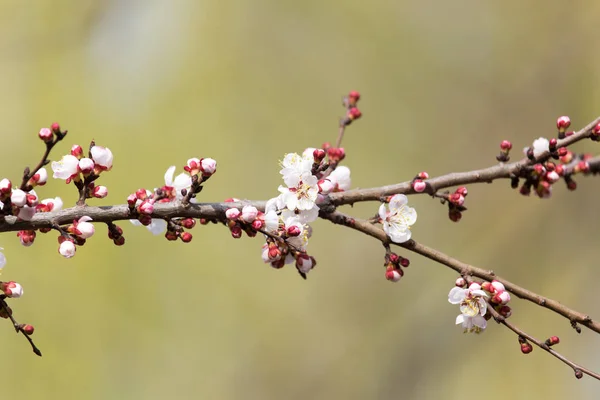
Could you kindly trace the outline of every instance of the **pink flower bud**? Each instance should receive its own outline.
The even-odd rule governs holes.
[[[390,269],[392,270],[387,270],[385,274],[385,278],[389,281],[393,282],[397,282],[401,279],[402,275],[401,270],[395,269]]]
[[[251,224],[253,229],[258,230],[262,229],[265,225],[265,223],[263,220],[259,219],[255,219]]]
[[[362,115],[361,111],[357,108],[355,107],[351,107],[347,114],[347,118],[351,120],[355,120],[360,118]]]
[[[12,184],[10,180],[6,178],[5,178],[0,181],[0,195],[5,196],[11,193],[12,188]]]
[[[108,194],[108,190],[106,186],[95,186],[93,192],[93,196],[96,198],[105,198]]]
[[[504,285],[500,282],[496,280],[493,280],[491,283],[491,284],[494,288],[496,292],[501,292],[506,290]]]
[[[21,326],[21,329],[24,333],[28,335],[32,335],[34,332],[34,328],[33,326],[28,324],[25,324]]]
[[[184,243],[190,243],[193,237],[191,233],[187,232],[183,232],[180,237],[181,239]]]
[[[465,287],[467,283],[465,279],[461,277],[460,277],[456,279],[455,284],[456,287],[463,288]]]
[[[54,133],[61,133],[60,128],[60,127],[59,123],[55,122],[53,124],[52,122],[51,128]]]
[[[141,214],[151,215],[153,213],[154,209],[153,203],[152,201],[147,199],[148,200],[141,201],[143,202],[139,205],[138,210]]]
[[[495,290],[492,285],[491,282],[486,281],[481,284],[482,291],[483,290],[491,293],[495,292]]]
[[[316,262],[314,258],[304,253],[299,253],[296,258],[296,268],[302,273],[307,274],[316,264]]]
[[[233,238],[237,239],[241,238],[242,234],[243,230],[242,232],[241,226],[239,226],[237,224],[230,228],[231,234]]]
[[[299,226],[294,224],[294,225],[289,226],[286,230],[287,235],[291,237],[295,237],[299,236],[302,232],[302,228]]]
[[[507,140],[503,140],[500,145],[501,150],[505,152],[507,152],[511,150],[512,148],[512,144],[511,142]]]
[[[253,206],[248,205],[243,207],[241,215],[241,220],[247,223],[251,223],[257,218],[258,212],[257,208]]]
[[[95,166],[94,162],[92,159],[88,158],[82,158],[79,160],[78,167],[79,171],[86,175],[90,174],[94,170]]]
[[[319,180],[317,184],[319,189],[319,193],[326,195],[330,193],[335,189],[335,185],[332,183],[330,179],[324,178],[326,179],[323,179]]]
[[[508,318],[512,315],[512,311],[510,306],[504,305],[502,306],[500,306],[498,310],[499,314],[506,318]]]
[[[82,157],[83,155],[83,150],[81,146],[77,145],[73,145],[70,152],[72,156],[74,156],[78,158],[78,159]]]
[[[214,159],[210,158],[202,158],[200,164],[200,169],[202,172],[203,176],[208,177],[212,175],[216,172],[217,163]]]
[[[482,288],[480,284],[476,282],[473,282],[469,285],[469,289],[472,290],[481,290]]]
[[[58,250],[61,255],[66,258],[70,258],[74,256],[76,251],[76,248],[73,242],[69,240],[64,240],[60,245]]]
[[[52,142],[53,138],[53,133],[51,129],[47,128],[43,128],[39,131],[38,135],[40,139],[47,143]]]
[[[90,237],[95,233],[95,229],[93,223],[87,222],[92,220],[92,218],[88,216],[82,216],[79,220],[74,223],[74,234],[78,236],[83,239],[86,239]]]
[[[526,342],[521,344],[521,350],[523,354],[528,354],[532,352],[533,350],[533,349],[532,345]]]
[[[421,172],[417,175],[418,180],[419,179],[424,180],[429,179],[429,174],[427,172],[423,171]]]
[[[46,169],[42,167],[32,176],[28,183],[28,184],[32,186],[36,186],[37,185],[42,186],[47,182],[48,174]]]
[[[492,297],[491,301],[496,304],[500,304],[504,305],[508,303],[510,300],[510,296],[509,292],[505,291],[501,291],[503,292],[498,292]]]
[[[413,181],[412,185],[415,192],[420,193],[426,190],[426,184],[421,179],[417,179]]]
[[[22,286],[18,283],[13,281],[9,281],[2,284],[2,290],[7,297],[14,298],[18,298],[22,296],[23,294],[23,290]]]
[[[313,154],[314,162],[318,164],[323,160],[326,154],[326,152],[322,149],[315,149],[313,152]]]
[[[562,116],[557,119],[557,127],[559,130],[559,132],[565,132],[567,128],[568,129],[571,124],[570,118],[567,116]]]
[[[230,220],[237,220],[240,216],[242,213],[236,208],[229,208],[225,213],[226,217]]]
[[[184,227],[187,229],[191,229],[195,227],[196,221],[194,218],[186,218],[181,221],[183,227]]]

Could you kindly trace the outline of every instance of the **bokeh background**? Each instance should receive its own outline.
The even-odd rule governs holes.
[[[121,204],[135,188],[160,186],[168,165],[182,166],[190,156],[218,159],[219,171],[207,184],[201,198],[209,202],[231,197],[262,200],[277,195],[279,161],[284,154],[335,140],[341,95],[352,89],[361,90],[363,119],[349,129],[344,142],[355,188],[406,181],[423,169],[434,175],[493,165],[501,139],[511,139],[518,150],[538,137],[555,135],[555,118],[568,114],[578,129],[600,114],[600,36],[597,29],[600,3],[591,0],[575,2],[517,1],[310,1],[6,0],[0,1],[1,176],[18,179],[24,166],[36,163],[44,149],[36,135],[40,128],[58,120],[70,133],[53,155],[56,160],[75,143],[86,146],[92,138],[115,153],[114,169],[100,179],[110,190],[108,199],[90,204]],[[309,249],[320,264],[304,282],[291,267],[276,271],[261,262],[261,238],[232,240],[226,228],[196,226],[192,244],[172,243],[123,221],[127,245],[115,248],[98,225],[98,234],[69,261],[57,255],[56,234],[40,235],[32,248],[22,248],[14,234],[5,234],[0,242],[9,261],[1,278],[22,282],[26,295],[11,303],[19,320],[36,325],[35,339],[45,355],[38,359],[7,322],[0,325],[3,360],[0,371],[3,393],[25,399],[453,399],[484,395],[487,399],[597,398],[598,383],[588,378],[576,381],[570,369],[538,349],[524,357],[513,334],[493,323],[483,335],[465,335],[453,322],[459,310],[446,300],[457,274],[415,255],[404,279],[396,285],[384,280],[382,245],[356,233],[318,220]],[[574,194],[558,184],[551,200],[522,197],[505,182],[469,187],[468,211],[458,225],[448,220],[445,208],[424,195],[410,198],[420,217],[413,230],[415,239],[599,318],[598,180],[581,178]],[[516,299],[512,321],[537,337],[561,336],[560,353],[600,371],[599,337],[587,330],[578,336],[564,319]],[[68,206],[77,200],[74,188],[54,180],[38,191],[41,197],[62,196]],[[358,216],[372,216],[379,204],[371,203],[346,210]],[[597,152],[592,143],[580,143],[577,150]]]

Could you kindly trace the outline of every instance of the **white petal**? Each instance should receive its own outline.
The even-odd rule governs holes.
[[[408,197],[403,194],[395,194],[391,199],[389,203],[391,211],[392,210],[399,209],[399,208],[408,203]]]
[[[4,254],[0,252],[0,269],[4,267],[6,264],[6,258]],[[0,248],[0,250],[3,250],[3,248]]]
[[[384,203],[382,203],[379,208],[379,217],[383,220],[385,220],[387,217],[387,205]]]
[[[162,233],[166,231],[167,227],[167,222],[161,219],[152,219],[152,221],[150,225],[146,226],[146,227],[152,234],[157,235]]]
[[[464,299],[466,294],[466,289],[461,288],[457,287],[455,287],[450,290],[448,297],[448,301],[452,304],[457,304],[461,303]]]
[[[187,174],[183,173],[180,173],[175,179],[172,186],[174,186],[179,193],[182,189],[187,189],[191,187],[192,181],[191,177]]]
[[[176,167],[177,166],[170,166],[167,170],[164,175],[164,180],[166,185],[169,186],[173,186],[173,177]]]

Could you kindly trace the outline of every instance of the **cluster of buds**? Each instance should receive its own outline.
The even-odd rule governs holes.
[[[123,235],[123,231],[122,228],[112,223],[108,223],[108,235],[109,239],[113,240],[113,243],[118,246],[120,246],[124,244],[125,243],[125,239]]]
[[[8,319],[11,318],[14,325],[17,330],[28,336],[32,335],[34,332],[34,326],[27,324],[18,324],[12,317],[12,310],[5,300],[8,298],[19,298],[24,294],[23,288],[19,283],[12,281],[4,282],[0,281],[0,318]],[[4,265],[5,261],[3,254],[0,261],[0,268]],[[33,345],[34,351],[37,355],[41,355],[38,349]]]
[[[166,231],[165,236],[167,240],[175,240],[179,239],[188,244],[192,239],[192,234],[184,230],[194,228],[196,221],[191,218],[179,218],[167,220],[152,218],[154,211],[155,204],[179,201],[183,203],[194,203],[196,195],[203,189],[202,184],[210,178],[216,171],[217,162],[210,158],[190,158],[183,168],[185,172],[174,177],[176,167],[172,166],[168,168],[164,176],[165,184],[152,192],[142,188],[128,196],[127,201],[131,214],[136,216],[136,220],[130,220],[133,224],[146,226],[154,234],[160,234]],[[116,231],[112,233],[115,244],[122,245],[121,240]]]
[[[284,224],[280,224],[266,236],[266,242],[262,247],[262,258],[265,263],[269,263],[274,269],[280,269],[287,264],[294,263],[296,269],[302,278],[306,279],[307,275],[317,264],[315,258],[306,253],[306,247],[310,233],[310,227],[303,225],[292,217]]]
[[[441,201],[443,203],[447,202],[448,206],[448,215],[450,220],[454,222],[459,222],[462,217],[462,213],[468,209],[464,205],[465,199],[468,193],[467,187],[463,186],[459,186],[453,193],[447,192],[444,193]]]
[[[398,282],[404,274],[402,268],[406,268],[410,265],[410,261],[408,259],[398,255],[399,254],[393,253],[386,254],[385,261],[384,265],[386,269],[385,278],[389,281],[394,282]]]
[[[0,181],[0,209],[2,215],[12,215],[16,216],[21,220],[31,220],[36,212],[36,208],[39,204],[39,200],[37,194],[33,189],[25,190],[18,188],[13,188],[11,181],[5,178]]]
[[[427,184],[425,180],[429,179],[429,175],[426,171],[422,171],[414,177],[411,184],[414,191],[418,193],[420,193],[424,192],[427,188]]]
[[[68,184],[72,182],[78,188],[80,195],[80,200],[78,204],[83,205],[85,200],[89,198],[105,198],[108,194],[108,189],[104,186],[97,186],[95,182],[100,176],[102,172],[111,170],[113,163],[113,155],[110,149],[105,147],[96,145],[92,141],[87,157],[85,157],[82,147],[78,145],[73,145],[69,154],[62,157],[60,161],[52,162],[53,177],[57,179],[62,179]]]
[[[344,127],[350,125],[354,120],[359,119],[362,115],[361,111],[357,108],[357,104],[360,99],[360,93],[356,91],[351,91],[348,95],[343,97],[343,106],[347,109],[346,115],[340,122],[340,126]]]
[[[242,237],[242,233],[245,232],[248,237],[255,237],[258,232],[267,226],[266,215],[255,207],[251,205],[247,205],[242,208],[241,212],[238,208],[233,207],[226,210],[227,225],[230,230],[232,237],[237,239]],[[238,199],[231,198],[226,200],[226,202],[236,202],[240,200]]]
[[[68,131],[62,131],[58,123],[53,123],[50,128],[45,127],[40,129],[38,136],[42,141],[48,145],[51,145],[58,141],[62,140],[66,135]]]
[[[486,321],[492,317],[487,307],[492,306],[502,317],[507,318],[511,316],[512,311],[508,304],[511,298],[509,293],[501,282],[494,280],[490,282],[486,281],[481,283],[473,282],[469,284],[464,278],[460,277],[455,282],[455,287],[451,289],[448,299],[451,304],[459,304],[461,313],[456,320],[456,324],[461,324],[466,332],[472,332],[479,333],[485,329],[487,325]]]

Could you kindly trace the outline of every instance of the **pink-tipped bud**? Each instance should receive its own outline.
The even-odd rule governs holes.
[[[8,281],[10,282],[4,282],[1,286],[1,288],[4,293],[7,297],[14,298],[18,298],[22,296],[23,294],[23,290],[22,286],[18,283],[13,281]]]
[[[510,300],[511,298],[509,292],[505,291],[501,291],[503,292],[498,292],[492,297],[491,301],[496,304],[506,305]]]
[[[180,237],[181,239],[184,243],[188,243],[191,242],[192,238],[193,238],[192,234],[188,232],[183,232]]]
[[[299,253],[296,258],[296,268],[302,273],[306,274],[312,269],[316,266],[316,262],[314,258],[304,253]]]
[[[317,185],[319,189],[319,193],[326,195],[330,193],[335,189],[335,185],[332,183],[330,179],[326,178],[318,181]]]
[[[258,230],[262,229],[265,225],[265,223],[264,221],[260,219],[257,219],[253,221],[251,225],[253,229]]]
[[[559,343],[560,341],[559,337],[556,336],[552,336],[546,340],[545,343],[546,345],[551,346]]]
[[[76,248],[74,243],[70,240],[65,240],[61,242],[61,243],[58,250],[61,255],[66,258],[70,258],[74,256],[76,252]]]
[[[251,223],[257,218],[258,212],[257,208],[253,206],[248,205],[243,207],[241,214],[241,220],[247,223]]]
[[[482,290],[486,291],[490,293],[495,292],[495,290],[492,285],[491,282],[485,281],[481,283],[481,286]]]
[[[286,231],[287,235],[291,237],[295,237],[299,236],[302,232],[302,228],[297,225],[292,225],[288,227]]]
[[[456,287],[463,288],[465,287],[467,283],[465,279],[462,277],[460,277],[456,279],[455,284]]]
[[[506,291],[504,284],[496,280],[493,280],[491,283],[491,284],[494,288],[496,292]]]
[[[210,158],[202,158],[200,161],[200,170],[202,171],[202,175],[206,177],[209,177],[215,173],[217,168],[217,163],[214,159]]]
[[[551,138],[549,141],[549,150],[552,151],[556,150],[556,147],[558,143],[558,140],[555,138]]]
[[[80,159],[78,166],[79,171],[83,173],[85,175],[87,175],[94,171],[95,165],[94,161],[92,159],[84,157]]]
[[[462,187],[457,188],[455,192],[465,197],[467,196],[468,192],[467,188],[464,186],[460,186]]]
[[[319,163],[323,160],[326,155],[326,154],[325,150],[321,149],[315,149],[313,152],[313,154],[314,162],[318,164]]]
[[[569,127],[571,125],[571,121],[569,117],[567,116],[562,116],[557,119],[557,127],[559,131],[560,132],[564,133]]]
[[[138,207],[138,209],[139,213],[143,214],[150,215],[154,212],[154,206],[152,201],[147,199],[147,200],[142,201],[142,202]]]
[[[560,179],[560,175],[555,171],[550,171],[545,175],[545,179],[550,183],[554,183],[556,182]]]
[[[352,121],[360,118],[362,115],[361,111],[357,108],[355,107],[351,107],[347,114],[347,118]]]
[[[344,148],[339,148],[329,147],[327,150],[328,157],[331,162],[338,162],[344,159],[345,157],[345,152]]]
[[[360,93],[357,91],[351,91],[348,95],[348,105],[350,106],[354,106],[359,101],[360,97]]]
[[[54,135],[51,129],[47,128],[43,128],[39,131],[38,135],[40,139],[47,143],[52,142],[53,140]]]
[[[190,229],[194,228],[196,224],[196,220],[193,218],[186,218],[181,221],[183,227],[187,228],[185,229]]]
[[[504,152],[509,152],[512,148],[512,144],[511,142],[507,140],[503,140],[500,145],[501,150]]]
[[[482,288],[480,284],[476,282],[473,282],[469,285],[469,289],[472,290],[481,290]]]
[[[388,269],[385,274],[385,278],[389,281],[394,282],[398,282],[401,278],[403,274],[402,270],[398,269]]]
[[[523,354],[528,354],[532,352],[533,350],[533,348],[531,344],[527,343],[522,343],[520,346]]]
[[[448,197],[448,200],[449,202],[458,206],[463,206],[465,200],[464,196],[457,192],[455,192]]]
[[[236,208],[228,208],[225,213],[226,217],[230,220],[237,220],[240,216],[242,213]]]
[[[597,123],[592,129],[591,133],[596,136],[600,136],[600,123]]]
[[[394,264],[399,264],[400,260],[400,256],[398,254],[394,253],[390,253],[389,256],[389,261]]]
[[[130,207],[134,207],[138,199],[137,195],[134,193],[135,194],[130,194],[127,198],[127,202]]]
[[[232,237],[237,239],[241,238],[243,230],[242,230],[241,226],[237,225],[232,226],[230,229]]]
[[[425,191],[427,186],[425,182],[424,182],[420,179],[415,179],[412,184],[413,188],[417,193],[421,193]]]
[[[108,190],[106,186],[95,186],[93,192],[93,196],[96,198],[105,198],[108,194]]]
[[[6,178],[3,178],[0,182],[0,194],[3,198],[4,197],[11,193],[12,188],[12,184],[10,180]]]
[[[25,324],[20,327],[23,332],[28,335],[32,335],[34,332],[34,328],[33,326],[28,324]]]
[[[51,124],[51,130],[55,133],[61,133],[60,127],[59,123],[55,122]]]
[[[80,158],[83,156],[83,150],[81,146],[77,145],[73,145],[71,149],[71,154],[79,159]]]
[[[405,268],[409,267],[410,263],[410,260],[402,257],[400,261],[400,265]]]

